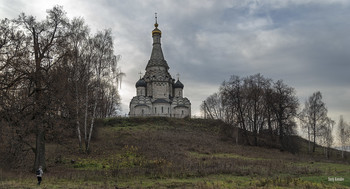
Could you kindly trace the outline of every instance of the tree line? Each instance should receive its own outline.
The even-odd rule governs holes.
[[[307,100],[303,109],[299,111],[300,106],[295,89],[285,84],[282,80],[274,81],[259,74],[243,77],[232,75],[228,81],[224,81],[221,85],[218,92],[211,95],[200,105],[205,118],[212,119],[220,119],[232,126],[242,130],[242,136],[247,144],[259,146],[259,136],[270,136],[271,140],[279,142],[281,149],[296,152],[298,146],[295,142],[293,136],[297,134],[296,129],[299,123],[305,131],[307,131],[309,143],[309,152],[311,152],[311,141],[312,143],[312,152],[315,152],[317,143],[325,146],[325,154],[329,157],[329,149],[334,142],[332,133],[334,129],[335,122],[327,114],[328,110],[325,104],[322,100],[322,95],[319,91],[312,94]],[[349,126],[342,118],[339,122],[339,130],[338,135],[341,139],[342,146],[344,146],[349,142],[350,130]]]
[[[45,141],[52,141],[63,142],[65,137],[76,136],[80,151],[85,152],[90,152],[90,143],[94,128],[94,119],[117,115],[120,101],[118,90],[123,74],[118,66],[119,57],[114,54],[113,40],[111,30],[106,29],[93,34],[82,18],[68,19],[65,12],[61,6],[56,6],[47,11],[46,19],[38,21],[35,17],[21,13],[17,19],[10,20],[5,18],[0,21],[0,122],[1,126],[0,133],[0,140],[4,151],[3,162],[14,162],[19,163],[24,155],[31,152],[35,153],[34,170],[40,165],[46,168],[45,157]]]

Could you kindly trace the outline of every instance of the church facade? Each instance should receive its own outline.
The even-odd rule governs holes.
[[[158,29],[157,16],[156,19],[155,28],[152,32],[153,46],[150,59],[147,64],[145,73],[136,83],[136,96],[133,97],[130,103],[130,108],[129,117],[157,116],[172,117],[182,118],[191,116],[191,104],[189,100],[183,96],[183,92],[184,86],[177,77],[176,83],[168,71],[169,67],[164,57],[161,46],[161,36],[162,32]]]

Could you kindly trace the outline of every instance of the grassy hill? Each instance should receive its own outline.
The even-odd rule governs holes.
[[[96,132],[92,144],[92,151],[89,155],[79,153],[77,139],[72,138],[59,144],[47,144],[47,161],[48,169],[45,173],[42,186],[36,186],[35,176],[30,170],[32,160],[31,156],[26,157],[29,166],[16,170],[8,171],[4,169],[0,169],[0,188],[153,188],[345,188],[350,187],[350,166],[348,161],[341,160],[339,151],[333,150],[331,160],[327,160],[324,156],[322,147],[318,147],[317,152],[310,155],[306,153],[307,144],[305,140],[296,137],[302,149],[296,154],[281,151],[262,137],[259,141],[266,147],[258,147],[242,145],[237,145],[235,139],[223,122],[216,120],[189,119],[153,118],[114,118],[97,121]],[[343,179],[343,181],[328,181],[334,178]]]

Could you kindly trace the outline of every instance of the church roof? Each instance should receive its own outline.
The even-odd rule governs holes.
[[[160,46],[158,47],[153,46],[153,47],[150,60],[148,62],[146,69],[149,67],[156,66],[162,66],[168,69],[169,69],[169,67],[165,59],[164,58],[161,47]]]
[[[188,106],[184,105],[178,105],[173,108],[190,108]]]
[[[153,103],[166,103],[170,104],[171,103],[164,99],[155,99],[157,100],[153,101]]]
[[[138,104],[134,107],[144,106],[149,107],[147,104]]]
[[[155,28],[152,32],[153,42],[153,46],[150,59],[147,64],[146,69],[149,67],[156,66],[162,66],[166,68],[167,69],[169,69],[169,67],[165,59],[162,51],[160,39],[161,37],[161,31],[158,29],[158,25],[157,20],[155,24]]]
[[[179,80],[174,84],[174,88],[182,88],[183,90],[184,86]]]

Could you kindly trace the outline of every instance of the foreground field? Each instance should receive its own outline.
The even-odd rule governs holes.
[[[222,133],[222,129],[225,125],[221,121],[174,119],[163,118],[135,119],[106,119],[100,123],[92,147],[93,151],[89,155],[78,153],[77,145],[75,139],[71,139],[60,145],[54,144],[47,145],[48,168],[43,178],[43,183],[40,187],[36,186],[35,175],[31,172],[29,167],[11,171],[4,169],[0,170],[0,188],[346,188],[350,188],[350,166],[348,162],[339,160],[339,153],[333,150],[331,160],[323,159],[321,147],[313,156],[303,153],[304,144],[301,144],[302,150],[296,155],[273,148],[257,147],[242,145],[236,145],[233,139]]]

